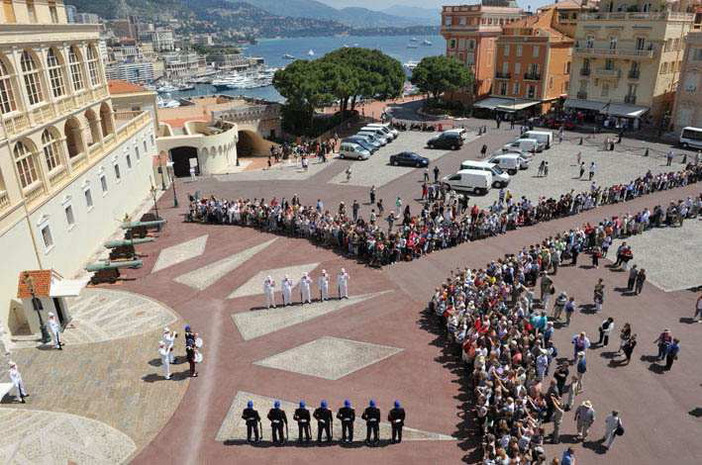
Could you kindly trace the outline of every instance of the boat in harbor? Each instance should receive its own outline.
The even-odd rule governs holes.
[[[432,42],[427,39],[424,39],[422,43],[422,45],[429,46],[433,45]]]
[[[307,56],[314,56],[315,54],[315,52],[311,49],[310,49],[307,54],[309,55]]]
[[[410,42],[416,42],[419,40],[415,37],[411,37],[413,38],[410,38]]]
[[[283,55],[283,58],[285,59],[292,60],[296,58],[292,55],[287,53]]]
[[[419,46],[415,43],[409,43],[408,45],[407,43],[407,48],[412,49],[417,49]]]
[[[169,83],[165,82],[163,84],[156,89],[158,93],[167,93],[174,92],[180,90],[179,88]]]
[[[412,71],[416,68],[419,63],[420,62],[416,61],[411,60],[404,63],[403,65],[407,70]]]

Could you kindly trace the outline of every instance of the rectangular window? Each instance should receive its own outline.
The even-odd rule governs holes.
[[[586,48],[588,48],[590,49],[594,47],[594,37],[592,36],[587,36],[586,41]]]
[[[151,145],[153,148],[155,141],[154,143],[154,138],[153,134],[150,134],[150,139]]]
[[[146,139],[145,141],[144,139],[143,143],[143,147],[145,154],[148,151]]]
[[[64,208],[67,223],[70,229],[75,224],[75,220],[72,205],[69,205]]]
[[[532,100],[535,96],[535,86],[530,84],[529,86],[528,84],[527,96],[528,98],[532,98]]]
[[[608,97],[609,93],[609,85],[608,83],[604,83],[602,84],[601,93],[601,97]]]
[[[103,194],[106,194],[108,191],[108,186],[107,181],[105,175],[101,175],[100,177],[100,181]]]
[[[644,50],[645,46],[645,38],[641,37],[637,37],[639,38],[636,38],[636,42],[635,46],[636,50]]]
[[[128,153],[126,156],[126,161],[128,169],[131,169],[132,167],[131,157]]]
[[[515,62],[515,75],[517,75],[521,74],[521,62],[517,62],[516,64]]]
[[[539,46],[533,46],[532,49],[532,56],[535,58],[539,56]]]
[[[522,55],[522,45],[517,45],[516,51],[516,55],[517,57],[521,57]]]
[[[52,23],[56,24],[59,23],[58,13],[56,5],[56,2],[53,0],[49,0],[48,4],[49,6],[50,15]]]
[[[563,73],[567,75],[570,74],[571,68],[571,62],[566,62],[565,69],[565,73]]]
[[[702,61],[702,48],[697,48],[693,50],[692,49],[691,58],[694,61]]]
[[[509,63],[507,62],[503,62],[502,65],[502,71],[503,75],[506,75],[509,71]]]
[[[114,167],[115,177],[118,182],[121,178],[121,175],[120,168],[118,164],[115,164]]]
[[[137,160],[141,159],[140,158],[140,154],[139,147],[135,146],[135,152]]]
[[[36,13],[34,2],[34,0],[26,0],[26,4],[30,23],[35,23],[37,22]]]
[[[16,19],[14,9],[13,0],[3,0],[3,7],[5,22],[8,23],[16,23]]]
[[[518,82],[514,82],[513,87],[513,95],[518,96],[520,92],[520,83]]]
[[[41,230],[41,234],[44,245],[45,251],[47,251],[53,247],[54,243],[50,228],[51,227],[47,224],[43,226],[42,226],[40,232]]]
[[[510,52],[510,46],[508,43],[506,46],[505,44],[503,51],[503,55],[504,57],[508,57]]]
[[[609,46],[610,50],[615,50],[617,47],[617,38],[616,36],[612,36],[611,38],[610,36],[610,44]]]
[[[93,206],[93,201],[91,192],[90,188],[88,188],[84,190],[84,196],[86,204],[87,209],[91,209]]]

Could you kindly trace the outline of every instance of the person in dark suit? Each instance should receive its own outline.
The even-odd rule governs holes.
[[[402,439],[402,431],[406,415],[404,408],[402,408],[400,402],[396,399],[394,403],[394,408],[389,411],[388,416],[388,420],[391,424],[392,432],[392,443],[401,443]]]
[[[305,401],[300,401],[299,408],[295,410],[293,419],[297,422],[298,426],[298,442],[303,443],[303,433],[305,438],[304,442],[310,443],[311,439],[311,429],[310,424],[311,418],[309,410],[306,407]]]
[[[272,435],[272,443],[281,445],[285,443],[286,437],[283,430],[283,425],[287,431],[288,420],[285,411],[280,408],[281,402],[277,400],[274,402],[274,406],[268,413],[267,417],[271,423]]]
[[[344,406],[338,412],[336,416],[341,422],[342,428],[342,442],[346,442],[350,443],[353,442],[354,425],[355,417],[355,410],[353,409],[349,400],[344,400]]]
[[[254,406],[253,401],[249,400],[247,404],[247,408],[243,410],[242,417],[245,421],[247,429],[247,442],[252,442],[252,436],[254,436],[255,443],[260,441],[260,432],[259,427],[261,420],[259,413],[252,407]]]
[[[317,442],[322,443],[322,433],[324,432],[326,436],[326,442],[332,442],[332,435],[331,428],[333,419],[331,410],[328,407],[327,401],[323,400],[318,408],[314,410],[313,416],[317,421]]]
[[[378,444],[379,440],[379,434],[380,410],[376,407],[376,403],[374,400],[370,400],[369,405],[364,411],[362,415],[362,419],[366,421],[367,431],[366,444]],[[371,443],[371,435],[373,435],[373,440]]]

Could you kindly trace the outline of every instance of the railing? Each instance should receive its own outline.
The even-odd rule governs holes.
[[[694,14],[690,13],[668,12],[604,12],[600,13],[587,13],[581,14],[579,18],[581,21],[596,20],[608,20],[612,21],[631,20],[652,21],[663,20],[692,21],[694,18]]]
[[[581,91],[576,94],[578,100],[579,99],[587,99],[588,94],[585,92],[584,92]]]
[[[26,204],[30,204],[36,200],[44,194],[45,190],[44,184],[40,182],[37,182],[25,188],[23,193]]]
[[[26,129],[30,126],[29,120],[25,114],[20,114],[6,118],[3,120],[8,137],[19,133]]]
[[[510,79],[511,77],[511,73],[507,72],[496,72],[495,74],[495,78],[498,79]]]
[[[30,112],[30,119],[33,123],[33,125],[38,125],[46,123],[56,115],[56,113],[52,105],[46,104],[43,106],[35,109]]]
[[[59,101],[57,104],[58,113],[61,114],[67,113],[71,111],[76,108],[76,104],[74,98],[75,97],[68,97]]]
[[[541,80],[541,74],[537,73],[525,73],[523,78],[526,80],[536,81]]]
[[[64,179],[67,177],[67,172],[65,168],[61,167],[60,169],[54,170],[54,172],[49,174],[49,183],[53,186],[57,185],[58,184]]]
[[[592,73],[591,72],[590,68],[581,68],[580,71],[580,75],[583,76],[588,76]]]
[[[628,104],[635,104],[636,102],[636,95],[626,95],[624,99],[624,102]]]
[[[628,73],[628,78],[631,79],[638,79],[640,75],[640,70],[636,69],[638,70],[630,70]]]
[[[4,209],[8,207],[9,207],[10,203],[9,195],[8,195],[7,191],[3,190],[1,191],[0,192],[0,209]]]
[[[656,51],[652,48],[646,50],[628,49],[615,48],[617,49],[604,48],[584,47],[580,46],[574,49],[575,53],[578,54],[600,56],[610,57],[633,58],[653,58]]]
[[[619,69],[615,69],[599,68],[596,70],[596,74],[598,77],[611,78],[617,78],[621,77],[621,70]]]

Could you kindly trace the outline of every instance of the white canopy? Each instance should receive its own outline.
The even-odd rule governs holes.
[[[590,110],[601,111],[607,104],[607,103],[590,100],[567,98],[563,106],[570,108],[574,108]]]
[[[601,110],[601,113],[614,116],[632,118],[639,118],[644,114],[650,109],[647,107],[634,105],[630,104],[612,103],[606,107]]]
[[[74,297],[78,296],[83,288],[87,285],[89,278],[82,280],[52,280],[49,296],[52,297]]]

